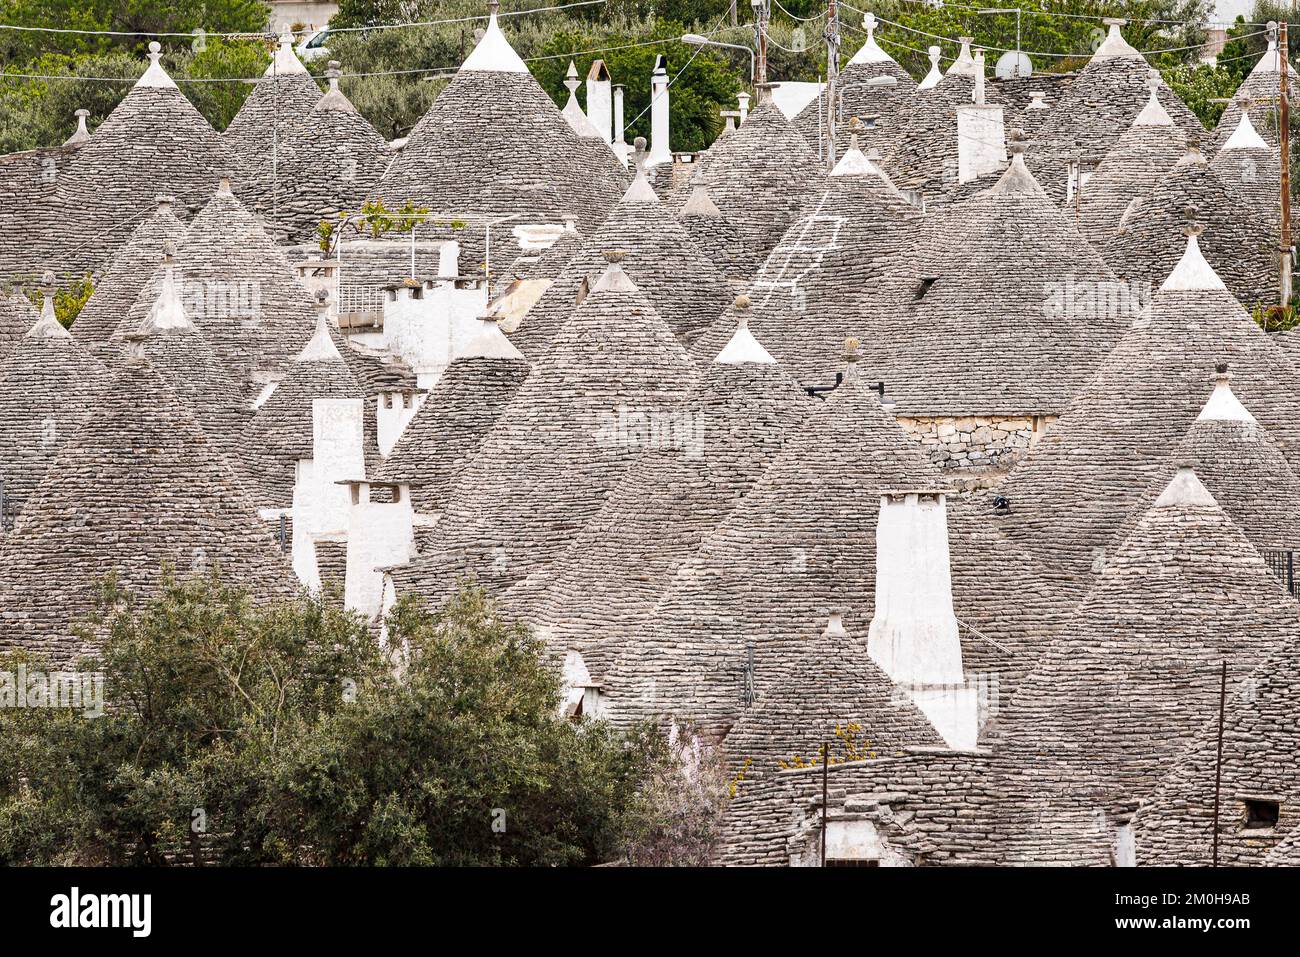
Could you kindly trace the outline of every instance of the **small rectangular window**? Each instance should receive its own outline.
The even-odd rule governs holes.
[[[939,277],[927,277],[922,279],[915,292],[915,300],[919,301],[928,293]]]
[[[1280,802],[1271,800],[1253,799],[1245,799],[1246,817],[1245,827],[1250,830],[1261,829],[1272,829],[1276,827],[1279,821],[1280,813]]]

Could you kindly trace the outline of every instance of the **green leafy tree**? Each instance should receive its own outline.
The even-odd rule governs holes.
[[[0,863],[159,864],[205,858],[228,864],[581,864],[611,859],[620,851],[627,811],[656,754],[649,731],[625,740],[601,722],[565,720],[559,713],[560,680],[542,645],[523,626],[505,623],[480,588],[467,586],[436,615],[408,601],[398,604],[388,621],[390,647],[402,649],[396,659],[381,648],[363,621],[328,604],[306,599],[262,607],[215,578],[165,581],[157,596],[142,602],[107,581],[93,622],[103,637],[102,651],[82,667],[103,673],[107,713],[97,718],[66,709],[0,708]],[[19,662],[10,659],[0,669],[12,673]]]

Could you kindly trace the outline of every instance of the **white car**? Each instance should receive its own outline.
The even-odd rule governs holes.
[[[329,51],[325,44],[329,35],[329,29],[325,28],[310,33],[304,36],[296,46],[296,52],[299,58],[304,61],[311,61],[329,56]]]

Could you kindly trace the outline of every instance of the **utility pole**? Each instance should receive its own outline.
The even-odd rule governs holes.
[[[1287,35],[1287,22],[1283,19],[1278,25],[1279,32],[1278,45],[1280,60],[1279,125],[1280,149],[1280,184],[1281,216],[1280,259],[1280,306],[1285,309],[1289,304],[1291,296],[1291,241],[1290,218],[1290,171],[1288,78],[1289,54]]]
[[[1221,663],[1221,680],[1216,760],[1213,817],[1212,856],[1212,866],[1217,868],[1219,863],[1219,820],[1224,724],[1226,705],[1226,691],[1227,665],[1226,660]]]
[[[837,0],[828,0],[825,36],[827,51],[826,112],[827,145],[826,158],[828,172],[833,169],[837,161],[836,138],[838,83],[838,61],[840,42],[840,24]],[[873,14],[867,13],[864,18],[874,19]]]
[[[767,26],[770,14],[769,0],[751,0],[751,5],[754,12],[757,56],[757,78],[756,85],[761,88],[767,84]]]

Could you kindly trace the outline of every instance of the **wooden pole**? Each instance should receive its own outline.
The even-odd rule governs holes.
[[[757,61],[758,85],[762,86],[767,83],[767,25],[769,14],[768,0],[760,0],[755,9],[757,24]],[[760,103],[762,100],[762,93],[760,93]]]
[[[821,833],[820,837],[821,849],[820,862],[822,867],[826,867],[827,821],[828,786],[829,743],[824,741],[822,751],[822,784]]]
[[[1214,804],[1213,811],[1212,859],[1212,866],[1217,868],[1219,863],[1219,823],[1224,724],[1226,705],[1226,688],[1227,664],[1225,660],[1221,665],[1221,678],[1220,701],[1217,743]]]
[[[1280,240],[1280,306],[1288,307],[1291,296],[1291,256],[1290,203],[1290,170],[1288,78],[1289,54],[1287,35],[1287,22],[1283,19],[1279,24],[1280,89],[1279,100],[1281,235]]]
[[[838,81],[838,52],[840,43],[838,10],[836,0],[828,0],[827,21],[825,30],[827,53],[826,113],[827,142],[827,171],[833,169],[837,160],[836,137]]]

